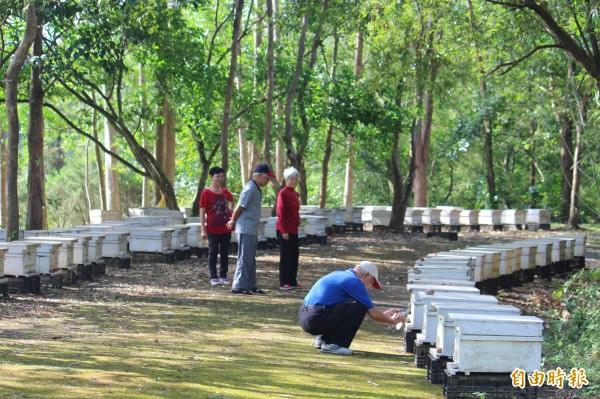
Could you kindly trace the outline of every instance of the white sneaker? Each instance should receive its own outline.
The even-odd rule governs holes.
[[[219,280],[217,279],[211,279],[210,282],[211,286],[216,286],[221,284]]]
[[[331,354],[344,355],[348,356],[353,354],[353,350],[334,344],[332,344],[322,343],[321,348],[321,352]]]
[[[315,337],[313,346],[316,348],[321,348],[323,344],[322,336],[320,335],[316,336]]]
[[[220,284],[223,285],[230,285],[230,283],[228,279],[226,278],[221,278],[220,280]]]

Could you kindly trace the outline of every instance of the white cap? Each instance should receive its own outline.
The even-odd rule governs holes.
[[[369,261],[362,261],[356,266],[358,267],[365,272],[370,274],[370,275],[374,277],[375,281],[374,280],[373,287],[375,288],[381,290],[381,286],[378,280],[378,270],[375,264]]]

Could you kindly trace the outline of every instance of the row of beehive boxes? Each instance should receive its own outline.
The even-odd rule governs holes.
[[[495,279],[525,270],[532,270],[539,266],[541,267],[560,262],[566,262],[585,256],[586,236],[551,236],[512,242],[473,246],[455,250],[434,253],[417,261],[414,270],[408,273],[408,282],[414,282],[425,280],[456,281],[456,284],[473,284],[488,280]]]
[[[509,272],[509,264],[516,268],[517,262],[506,262],[510,257],[509,252],[519,248],[529,248],[527,257],[520,253],[521,265],[533,267],[585,256],[586,236],[554,236],[520,242],[479,247],[433,254],[416,262],[415,269],[423,272],[409,276],[408,290],[411,294],[410,312],[407,322],[407,331],[416,332],[416,345],[429,347],[429,359],[448,358],[447,371],[452,374],[459,372],[511,372],[517,367],[530,372],[539,368],[541,359],[542,321],[533,317],[520,316],[520,310],[511,306],[498,305],[497,299],[490,295],[482,295],[474,285],[477,278],[485,278],[487,272],[491,273],[489,278],[495,278],[494,265],[486,266],[485,258],[506,259],[498,265],[498,271]],[[518,251],[513,256],[519,258]]]
[[[525,226],[529,224],[534,225],[550,225],[550,210],[541,209],[513,210],[466,210],[461,208],[440,206],[433,208],[407,208],[405,213],[404,224],[413,226],[434,225],[468,226],[485,225],[500,225]],[[388,226],[390,222],[392,207],[388,206],[367,206],[363,208],[362,220],[366,223],[370,223],[373,226]]]
[[[136,217],[120,221],[107,221],[102,224],[93,224],[68,228],[46,230],[22,231],[20,240],[0,244],[2,265],[0,275],[24,275],[36,272],[45,274],[75,264],[87,264],[98,262],[104,258],[128,258],[130,252],[162,252],[189,247],[197,248],[206,247],[206,243],[201,237],[200,224],[191,224],[166,226],[160,223],[170,222],[170,218]]]

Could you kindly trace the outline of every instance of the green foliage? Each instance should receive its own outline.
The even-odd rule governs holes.
[[[559,319],[560,315],[548,314],[553,320],[545,330],[545,363],[551,367],[558,366],[565,370],[584,368],[590,384],[585,391],[587,397],[596,397],[600,392],[600,383],[597,378],[600,373],[600,341],[597,336],[600,328],[600,268],[584,269],[574,275],[558,290],[552,295],[563,301],[571,317]]]

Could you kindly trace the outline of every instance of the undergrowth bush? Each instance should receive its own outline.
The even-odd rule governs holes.
[[[584,269],[578,272],[565,282],[561,289],[554,292],[553,296],[563,301],[569,313],[557,319],[555,315],[548,315],[553,319],[545,330],[545,356],[546,368],[561,367],[567,374],[573,368],[585,370],[589,385],[581,392],[587,397],[597,398],[600,394],[600,332],[600,268],[596,269]]]

